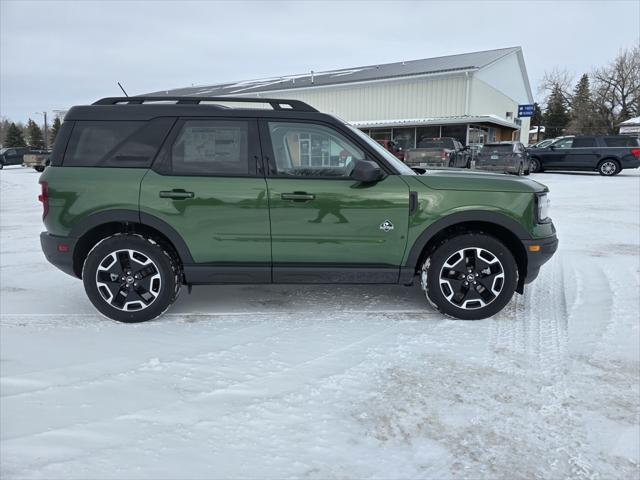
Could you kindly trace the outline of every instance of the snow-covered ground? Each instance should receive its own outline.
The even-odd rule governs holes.
[[[185,290],[169,314],[154,322],[136,325],[117,324],[98,316],[85,296],[81,283],[47,264],[39,248],[41,206],[36,202],[38,173],[12,167],[0,172],[1,472],[2,478],[92,479],[99,478],[249,478],[253,477],[366,478],[629,478],[640,476],[640,328],[640,174],[631,170],[611,179],[592,174],[542,174],[533,177],[552,188],[552,214],[561,238],[560,249],[535,282],[495,318],[476,322],[450,321],[430,309],[416,286],[197,286],[190,297]]]

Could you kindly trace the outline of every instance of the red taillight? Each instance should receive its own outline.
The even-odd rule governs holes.
[[[44,219],[47,215],[49,210],[49,205],[48,186],[47,182],[42,181],[44,182],[40,182],[41,188],[41,193],[38,197],[38,199],[43,205],[43,214],[42,218]]]
[[[631,152],[632,155],[637,158],[640,158],[640,149],[632,149]]]

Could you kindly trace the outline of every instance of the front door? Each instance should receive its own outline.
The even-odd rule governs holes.
[[[569,167],[567,160],[567,156],[572,146],[573,138],[566,138],[553,143],[552,146],[547,147],[544,152],[540,154],[542,164],[543,168],[550,168],[561,169],[564,167]]]
[[[345,132],[338,131],[334,126],[311,122],[264,120],[260,127],[263,150],[270,166],[267,178],[270,211],[274,282],[397,283],[400,265],[404,254],[407,238],[409,207],[409,188],[399,175],[389,175],[378,183],[362,184],[351,179],[349,174],[354,163],[359,160],[372,160]]]
[[[265,179],[257,163],[259,152],[256,121],[252,119],[225,120],[212,118],[182,119],[176,124],[153,167],[145,176],[141,184],[140,207],[143,224],[146,213],[169,224],[185,242],[193,259],[193,265],[185,265],[185,271],[194,283],[236,282],[270,282],[271,251],[270,244],[268,199]]]

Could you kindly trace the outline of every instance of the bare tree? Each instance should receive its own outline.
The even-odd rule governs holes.
[[[544,103],[547,102],[551,93],[560,94],[565,105],[570,108],[572,103],[573,98],[572,91],[574,83],[574,76],[565,69],[560,69],[559,67],[555,67],[552,71],[545,73],[538,87],[538,93],[542,95],[545,100]]]
[[[615,133],[615,126],[619,123],[632,117],[640,115],[640,47],[636,46],[632,48],[621,51],[613,62],[607,66],[595,70],[592,74],[594,88],[593,89],[594,102],[598,114],[610,133]]]

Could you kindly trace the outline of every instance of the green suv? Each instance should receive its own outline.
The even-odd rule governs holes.
[[[129,97],[103,99],[89,106],[75,106],[66,115],[51,156],[51,165],[40,177],[46,231],[40,235],[46,259],[65,272],[81,279],[92,303],[104,315],[122,322],[142,322],[161,315],[175,300],[182,285],[273,283],[413,284],[417,275],[428,301],[441,312],[462,319],[481,319],[498,313],[517,290],[520,294],[558,247],[555,229],[548,215],[548,188],[534,181],[495,174],[464,171],[433,171],[417,174],[365,134],[333,116],[320,113],[305,103],[291,100],[193,97]]]

